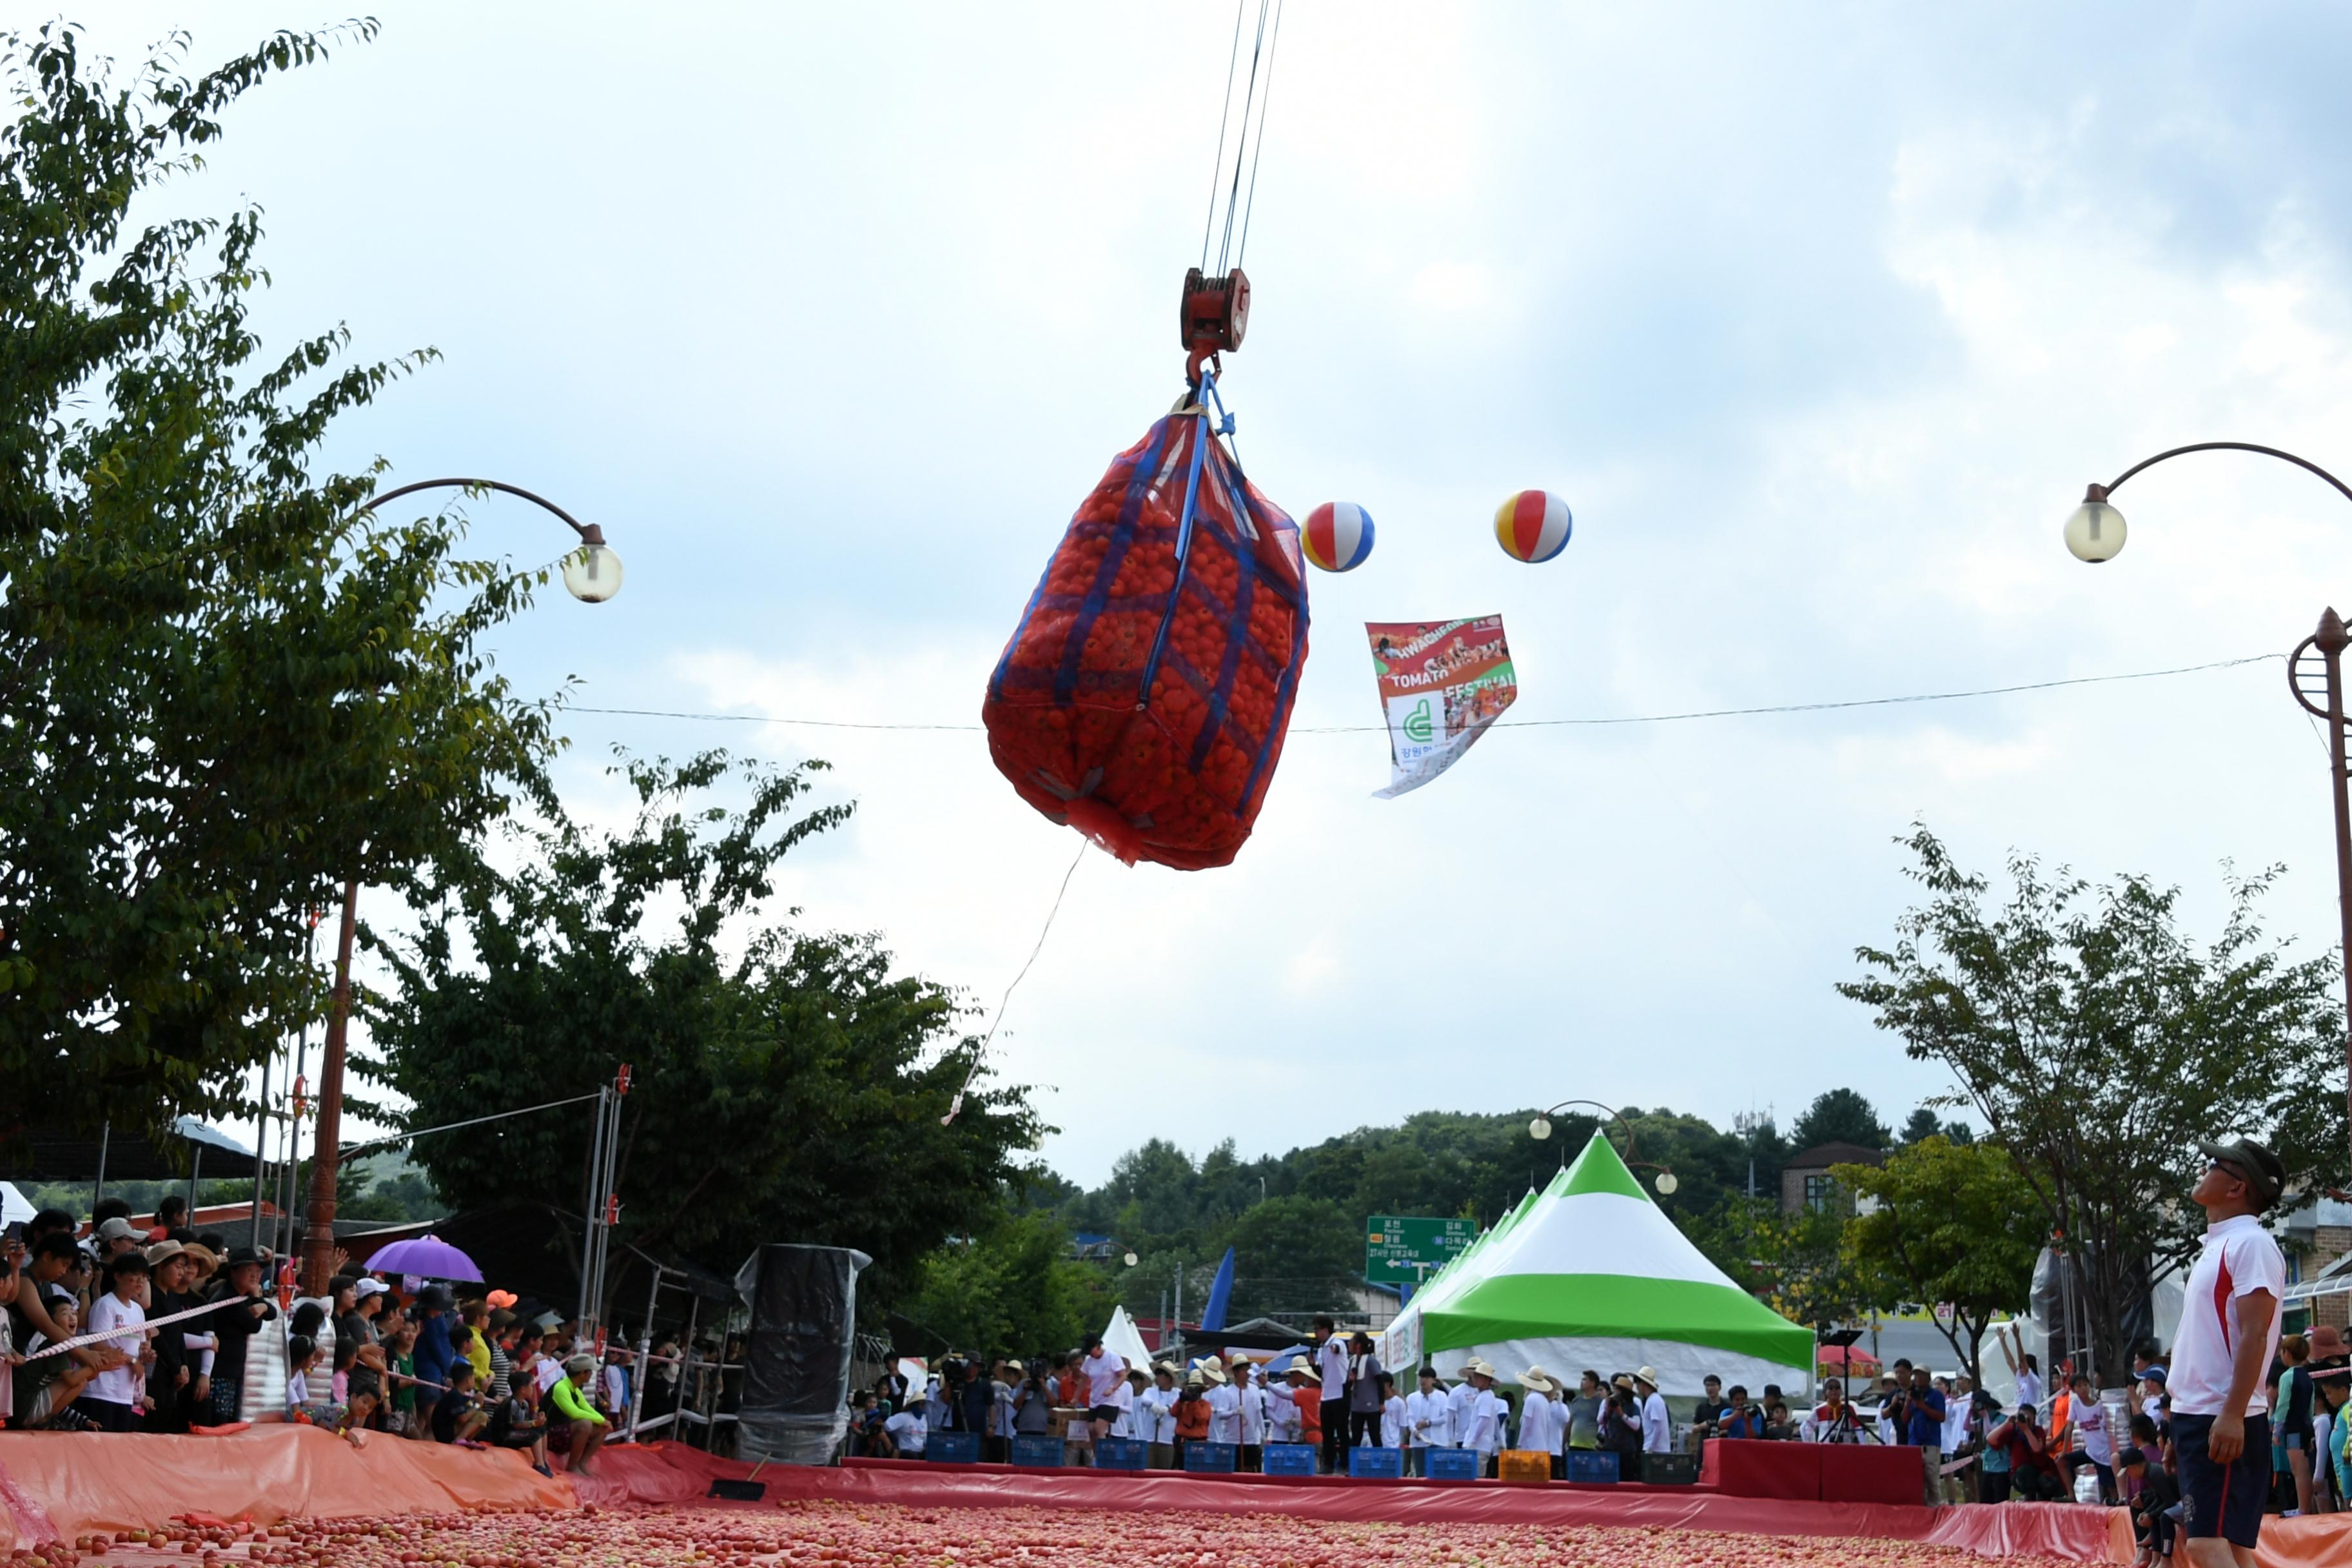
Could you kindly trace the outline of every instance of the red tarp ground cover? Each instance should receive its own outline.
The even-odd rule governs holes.
[[[362,1449],[310,1425],[269,1425],[219,1437],[0,1432],[0,1540],[19,1546],[93,1531],[142,1528],[191,1510],[268,1523],[288,1516],[331,1517],[442,1511],[480,1506],[572,1508],[575,1499],[567,1482],[541,1478],[520,1453],[458,1448],[373,1434]]]

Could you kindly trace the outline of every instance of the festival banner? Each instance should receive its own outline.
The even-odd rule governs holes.
[[[1391,748],[1392,782],[1375,797],[1391,798],[1427,784],[1452,766],[1517,698],[1516,678],[1500,616],[1436,622],[1366,624]]]

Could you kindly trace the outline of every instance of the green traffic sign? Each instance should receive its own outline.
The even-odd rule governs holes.
[[[1365,1278],[1369,1282],[1419,1285],[1471,1244],[1478,1232],[1475,1221],[1461,1218],[1441,1219],[1421,1217],[1375,1215],[1367,1220]]]

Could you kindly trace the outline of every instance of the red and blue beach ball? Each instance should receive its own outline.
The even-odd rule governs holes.
[[[1305,518],[1301,531],[1302,547],[1309,563],[1327,572],[1348,572],[1363,563],[1372,550],[1375,531],[1373,519],[1359,505],[1344,502],[1327,502],[1315,507]]]
[[[1531,489],[1516,493],[1501,505],[1495,515],[1495,532],[1503,551],[1523,563],[1541,563],[1558,555],[1570,540],[1572,521],[1569,506],[1559,496]]]

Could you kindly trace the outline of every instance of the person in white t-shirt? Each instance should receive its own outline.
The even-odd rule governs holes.
[[[2277,1352],[2284,1268],[2284,1254],[2257,1217],[2276,1202],[2284,1183],[2284,1165],[2269,1149],[2249,1140],[2200,1145],[2210,1163],[2190,1194],[2209,1219],[2200,1254],[2189,1272],[2167,1385],[2183,1510],[2182,1531],[2190,1561],[2200,1568],[2252,1568],[2271,1472],[2269,1410],[2263,1380]]]
[[[1378,1375],[1383,1399],[1380,1446],[1402,1448],[1402,1445],[1406,1399],[1396,1392],[1393,1375],[1384,1371]]]
[[[1995,1331],[1995,1344],[2000,1351],[2015,1383],[2017,1401],[2020,1405],[2033,1406],[2038,1413],[2043,1410],[2044,1388],[2036,1356],[2023,1351],[2021,1331],[2012,1323],[2006,1326],[2006,1331]]]
[[[1419,1372],[1417,1390],[1405,1397],[1406,1474],[1417,1476],[1424,1473],[1424,1449],[1453,1446],[1453,1408],[1449,1392],[1439,1382],[1434,1366],[1423,1363]]]
[[[1554,1479],[1565,1476],[1561,1456],[1566,1425],[1566,1407],[1559,1403],[1563,1391],[1562,1385],[1537,1365],[1523,1371],[1519,1382],[1526,1392],[1521,1409],[1517,1448],[1549,1453]]]
[[[1202,1397],[1210,1408],[1208,1442],[1239,1445],[1241,1430],[1241,1399],[1229,1376],[1218,1362],[1213,1358],[1202,1363],[1201,1371],[1210,1385]]]
[[[1230,1368],[1238,1410],[1239,1425],[1237,1468],[1244,1473],[1260,1471],[1268,1410],[1265,1391],[1260,1383],[1259,1371],[1245,1355],[1234,1356]]]
[[[1154,1469],[1172,1468],[1174,1462],[1175,1419],[1174,1408],[1179,1397],[1172,1366],[1164,1362],[1154,1368],[1150,1385],[1138,1395],[1134,1421],[1143,1440],[1150,1446],[1146,1462]]]
[[[1495,1456],[1502,1445],[1506,1406],[1502,1398],[1492,1391],[1496,1371],[1484,1360],[1473,1360],[1465,1369],[1469,1396],[1462,1402],[1458,1435],[1459,1445],[1480,1453],[1482,1473],[1491,1473]]]
[[[138,1431],[141,1418],[138,1408],[152,1352],[146,1349],[144,1333],[128,1333],[103,1342],[131,1359],[99,1373],[75,1402],[75,1407],[103,1431],[119,1433]],[[142,1327],[145,1321],[144,1301],[151,1270],[143,1256],[134,1250],[120,1253],[105,1265],[110,1288],[92,1301],[86,1331],[93,1333]]]
[[[1107,1436],[1118,1417],[1118,1394],[1126,1390],[1128,1367],[1123,1358],[1109,1352],[1099,1335],[1090,1334],[1087,1337],[1078,1369],[1086,1387],[1089,1412],[1089,1425],[1096,1439]]]
[[[1332,1318],[1319,1315],[1313,1320],[1314,1358],[1320,1381],[1322,1447],[1322,1462],[1327,1472],[1339,1473],[1346,1466],[1343,1452],[1347,1439],[1349,1352],[1347,1342],[1336,1333]]]
[[[1641,1402],[1643,1452],[1662,1454],[1671,1452],[1672,1425],[1665,1401],[1658,1390],[1657,1374],[1652,1367],[1644,1366],[1635,1372],[1634,1378]]]
[[[928,1436],[928,1425],[919,1409],[910,1406],[896,1413],[884,1423],[884,1429],[899,1457],[911,1458],[922,1456]]]

